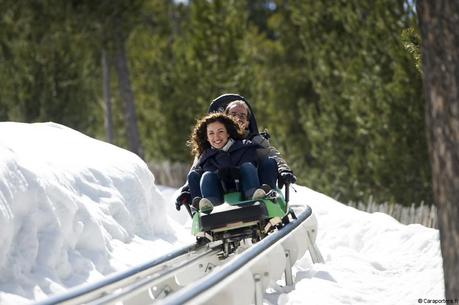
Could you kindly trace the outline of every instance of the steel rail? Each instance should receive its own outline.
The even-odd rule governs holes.
[[[210,248],[206,245],[199,245],[194,243],[160,257],[127,270],[110,275],[97,282],[77,287],[66,292],[33,304],[36,305],[49,305],[60,304],[64,305],[83,304],[97,305],[102,304],[111,304],[125,300],[154,286],[166,278],[173,276],[175,272],[192,264],[200,258],[210,255],[214,255],[220,250]],[[312,213],[311,208],[307,206],[303,212],[281,229],[269,235],[225,264],[218,270],[175,292],[154,302],[163,305],[183,304],[191,301],[210,289],[217,285],[230,275],[247,265],[258,256],[285,237],[304,222]],[[170,265],[172,261],[176,265]]]
[[[194,262],[203,257],[211,255],[215,255],[222,250],[219,249],[208,249],[208,250],[185,261],[180,264],[172,266],[171,267],[161,271],[158,275],[154,275],[143,277],[129,285],[121,287],[120,289],[104,296],[89,303],[90,305],[110,304],[115,303],[126,299],[133,295],[137,294],[154,286],[162,280],[167,277],[194,263]]]
[[[99,281],[79,286],[62,293],[34,303],[34,305],[74,304],[81,304],[85,302],[92,301],[96,298],[104,296],[112,291],[126,286],[126,282],[136,277],[145,276],[160,267],[175,260],[186,257],[189,254],[203,249],[207,246],[194,243],[171,252],[152,260],[133,267],[128,270],[115,273],[107,276]]]
[[[312,213],[311,207],[307,206],[306,209],[293,220],[275,233],[269,235],[236,257],[231,261],[224,265],[218,270],[199,280],[195,283],[187,286],[165,298],[158,301],[158,304],[163,305],[180,305],[191,301],[207,291],[221,282],[226,278],[246,265],[255,258],[285,237],[306,220]]]

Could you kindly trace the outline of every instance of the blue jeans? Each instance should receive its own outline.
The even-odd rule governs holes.
[[[191,196],[192,199],[196,197],[202,197],[201,191],[200,188],[200,183],[201,177],[202,175],[196,171],[193,170],[189,172],[187,177],[188,185],[190,190]]]
[[[219,204],[223,203],[223,192],[221,183],[217,173],[208,171],[202,175],[200,182],[200,186],[202,197],[209,199],[213,204]]]
[[[209,199],[214,204],[219,204],[223,202],[223,191],[221,183],[217,173],[208,171],[201,175],[195,171],[190,171],[187,178],[190,189],[191,196],[192,198],[199,197],[203,197]],[[251,162],[246,162],[241,165],[239,170],[240,176],[240,191],[245,198],[250,198],[255,190],[261,186],[258,174],[257,169]],[[263,172],[268,176],[268,169]],[[267,166],[265,167],[269,169],[271,167]],[[269,162],[267,164],[273,164]],[[274,182],[275,184],[275,177]]]
[[[250,199],[255,190],[261,186],[260,181],[258,176],[257,169],[252,163],[248,162],[244,163],[240,166],[240,190],[242,194],[245,198]]]
[[[208,171],[201,175],[201,174],[196,171],[190,171],[187,177],[188,183],[190,190],[191,196],[193,199],[197,197],[203,197],[208,199],[214,204],[223,203],[223,193],[221,184],[217,173],[212,172]]]
[[[258,170],[258,174],[260,179],[260,183],[269,185],[273,190],[276,186],[276,182],[278,174],[278,168],[276,160],[272,158],[265,158],[259,163]]]

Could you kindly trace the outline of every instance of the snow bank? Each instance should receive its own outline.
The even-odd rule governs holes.
[[[325,260],[325,264],[313,264],[308,253],[298,261],[293,268],[295,287],[278,287],[265,295],[264,305],[337,304],[419,304],[419,298],[424,304],[430,300],[440,300],[445,299],[444,291],[442,261],[438,231],[421,225],[403,225],[393,218],[383,213],[367,213],[345,205],[325,195],[305,187],[294,185],[295,191],[290,190],[291,204],[300,208],[307,204],[311,207],[318,220],[318,232],[317,243]],[[171,203],[178,193],[167,188],[162,191],[168,195]],[[182,220],[185,212],[170,214],[178,220]],[[284,285],[284,281],[279,281],[278,285]],[[190,226],[191,222],[187,221],[185,226]]]
[[[154,240],[159,236],[171,243],[175,241],[175,234],[165,213],[165,201],[154,183],[154,178],[144,162],[135,155],[123,149],[91,138],[64,126],[52,123],[23,124],[7,122],[0,124],[0,240],[0,304],[22,302],[26,299],[40,299],[45,295],[61,291],[70,286],[100,278],[104,275],[126,266],[139,264],[139,253],[149,249],[142,259],[168,251],[172,248],[162,239],[157,241],[162,245],[156,252],[144,246],[143,240]],[[134,254],[119,247],[127,244],[142,250]]]
[[[297,186],[297,193],[292,192],[292,202],[310,205],[317,217],[319,225],[317,242],[325,260],[325,264],[312,264],[309,256],[305,256],[295,265],[296,281],[295,291],[272,295],[278,304],[418,304],[418,299],[444,299],[443,273],[438,230],[418,225],[403,225],[393,218],[383,213],[370,214],[342,204],[324,195],[304,187]]]

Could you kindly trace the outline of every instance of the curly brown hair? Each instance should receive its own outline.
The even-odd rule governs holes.
[[[188,144],[191,148],[191,152],[195,157],[199,157],[205,150],[211,147],[211,146],[207,139],[207,126],[212,123],[217,122],[222,123],[225,127],[230,137],[236,140],[240,140],[244,139],[243,131],[241,130],[239,126],[233,118],[223,113],[211,113],[200,119],[197,121],[194,127]]]

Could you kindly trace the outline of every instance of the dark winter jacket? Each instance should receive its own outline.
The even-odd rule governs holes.
[[[203,152],[203,153],[199,158],[195,159],[191,168],[190,171],[195,171],[202,174],[206,171],[215,171],[219,169],[230,167],[238,167],[246,162],[251,162],[256,166],[258,165],[258,161],[270,156],[271,151],[260,144],[247,140],[240,141],[238,140],[233,143],[230,148],[226,151],[210,148]],[[188,181],[182,186],[181,191],[185,192],[189,191]]]
[[[257,144],[262,148],[257,151],[258,155],[264,155],[272,158],[276,160],[278,167],[278,172],[280,173],[285,171],[292,172],[287,163],[281,156],[279,152],[276,148],[271,145],[268,138],[258,133],[254,133],[246,135],[246,139],[249,139],[253,144]]]
[[[244,140],[244,142],[237,140],[231,145],[227,151],[211,148],[208,149],[200,156],[194,169],[202,172],[209,171],[215,171],[219,169],[233,167],[238,167],[244,163],[249,162],[253,163],[256,167],[257,163],[257,150],[261,147],[257,144]]]

